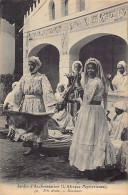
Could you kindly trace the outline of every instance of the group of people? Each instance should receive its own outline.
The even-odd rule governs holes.
[[[28,64],[30,72],[28,75],[24,75],[16,85],[14,89],[12,90],[11,95],[9,94],[4,103],[4,109],[11,109],[14,111],[32,113],[53,112],[52,118],[57,124],[56,128],[62,132],[70,130],[73,134],[72,141],[69,152],[69,162],[71,166],[75,166],[79,170],[90,175],[94,170],[101,169],[111,166],[116,166],[117,163],[120,171],[127,172],[128,158],[128,153],[126,150],[126,145],[128,144],[127,137],[127,130],[128,126],[126,108],[123,102],[115,104],[115,115],[113,119],[110,119],[107,113],[107,99],[108,87],[101,64],[96,58],[90,58],[85,62],[84,71],[84,86],[81,85],[81,74],[83,67],[81,61],[75,61],[72,66],[72,74],[66,74],[69,82],[67,86],[61,82],[57,86],[56,93],[54,94],[51,86],[47,78],[44,74],[40,74],[37,70],[41,67],[41,63],[38,57],[33,56],[29,58]],[[126,92],[127,83],[128,79],[125,61],[120,61],[117,66],[118,72],[113,81],[111,75],[106,75],[110,83],[110,87],[113,91],[117,90]],[[113,140],[121,141],[120,147],[116,151],[113,145]],[[36,141],[41,143],[44,138],[41,132],[36,137]],[[33,148],[31,143],[30,150],[24,154],[30,154]],[[27,140],[32,140],[32,136],[26,135]],[[123,159],[123,163],[121,163],[121,159]],[[121,144],[123,140],[124,145]]]

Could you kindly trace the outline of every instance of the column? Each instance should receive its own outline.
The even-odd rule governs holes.
[[[72,64],[75,62],[73,61],[78,61],[79,59],[79,54],[80,53],[76,52],[72,54],[70,54],[69,63],[70,71],[72,71]]]
[[[72,14],[76,13],[76,1],[74,0],[69,0],[68,3],[68,13],[69,15]]]
[[[61,1],[55,1],[55,19],[61,18]]]
[[[63,75],[66,73],[71,73],[72,71],[72,65],[74,61],[79,60],[79,55],[75,53],[74,55],[68,55],[70,54],[66,55],[62,55],[60,56],[59,71],[59,77],[60,75],[59,81],[65,83],[69,82],[68,81],[66,76]]]
[[[67,84],[68,82],[67,77],[63,75],[66,73],[69,73],[70,72],[69,61],[69,55],[62,55],[60,56],[59,69],[59,82],[61,82]]]
[[[23,74],[25,74],[29,73],[28,64],[28,34],[27,33],[23,33]]]

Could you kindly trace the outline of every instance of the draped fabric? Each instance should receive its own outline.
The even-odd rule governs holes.
[[[117,116],[115,120],[113,118],[113,121],[109,124],[111,124],[111,128],[112,130],[110,136],[111,138],[118,141],[121,140],[121,133],[123,132],[124,128],[128,128],[128,114],[127,112],[123,112],[123,113]]]
[[[9,137],[11,132],[12,132],[12,128],[15,132],[15,136],[14,139],[16,142],[20,138],[25,141],[40,142],[45,139],[48,135],[48,129],[46,120],[44,120],[38,116],[38,117],[34,118],[33,119],[31,115],[29,118],[25,118],[24,113],[31,113],[35,114],[36,113],[38,114],[46,112],[50,112],[54,111],[56,102],[56,99],[53,92],[50,84],[47,78],[44,74],[37,73],[32,75],[30,74],[26,75],[22,77],[13,91],[12,95],[12,99],[11,99],[16,106],[14,107],[17,107],[17,111],[21,111],[19,113],[25,112],[21,114],[21,118],[20,121],[22,125],[21,126],[16,126],[17,122],[13,124],[14,127],[10,126],[10,129],[8,137]],[[14,116],[15,119],[18,116]]]
[[[90,80],[85,84],[83,101],[80,109],[74,130],[74,133],[69,155],[70,165],[73,165],[77,167],[80,171],[89,170],[95,169],[100,166],[112,165],[116,163],[115,151],[110,141],[108,130],[107,121],[104,109],[101,105],[90,105],[90,102],[95,100],[96,101],[101,101],[104,93],[104,86],[102,82],[99,78],[95,78]]]
[[[122,92],[127,94],[128,88],[128,77],[127,73],[121,74],[118,72],[117,75],[116,74],[112,81],[112,83],[114,87],[114,89],[118,92]]]
[[[118,153],[117,156],[117,166],[120,170],[121,172],[125,172],[123,171],[127,172],[128,175],[128,140],[126,141],[124,141],[121,146],[121,148],[120,148]]]

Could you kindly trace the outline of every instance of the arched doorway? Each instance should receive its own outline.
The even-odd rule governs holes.
[[[79,52],[79,59],[83,64],[84,65],[86,60],[90,57],[94,57],[98,59],[101,63],[103,67],[106,76],[108,73],[113,75],[113,77],[116,73],[116,67],[117,63],[121,60],[125,60],[127,63],[127,54],[128,48],[127,44],[123,38],[113,35],[106,35],[101,37],[100,37],[88,43],[81,48]]]
[[[57,48],[55,46],[51,45],[47,45],[41,49],[37,54],[37,55],[40,59],[42,63],[42,66],[39,71],[40,73],[44,73],[48,78],[54,91],[55,92],[57,84],[58,84],[59,80],[59,52]]]

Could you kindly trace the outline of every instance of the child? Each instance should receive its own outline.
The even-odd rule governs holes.
[[[64,98],[65,96],[66,91],[65,88],[64,84],[60,83],[58,83],[55,95],[57,101],[57,105],[56,112],[53,116],[53,118],[57,123],[61,129],[71,130],[71,132],[74,128],[74,125],[72,119],[72,117],[68,111],[67,112],[66,106],[66,102]]]

